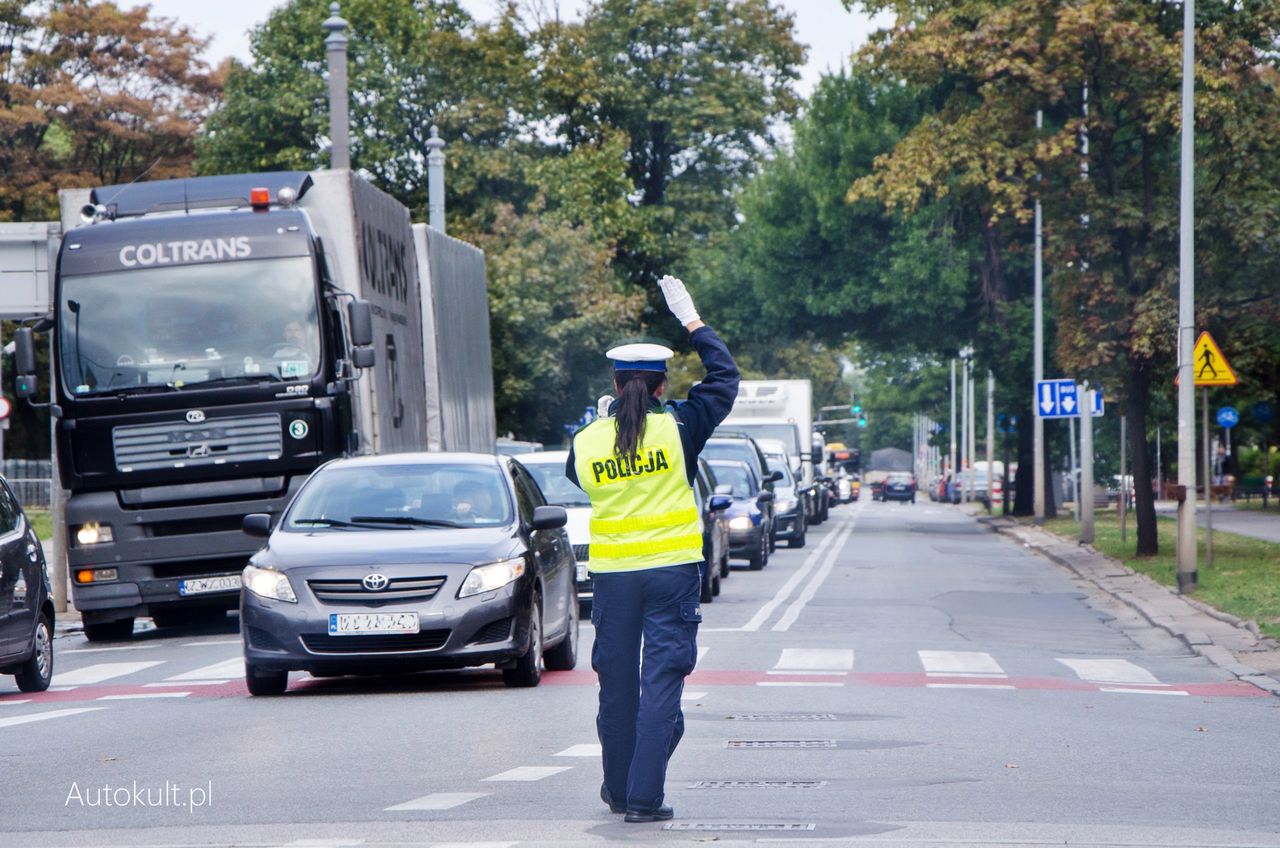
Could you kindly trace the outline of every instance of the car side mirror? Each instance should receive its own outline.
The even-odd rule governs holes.
[[[715,495],[725,495],[732,496],[733,490],[731,484],[721,484],[716,486],[714,492]]]
[[[732,499],[730,495],[725,493],[717,493],[712,496],[709,502],[709,507],[712,512],[722,511],[728,509],[732,504]]]
[[[775,498],[774,493],[766,491],[759,494],[757,498],[757,503],[762,504],[773,502]]]
[[[241,528],[246,535],[257,538],[266,538],[270,535],[272,527],[272,516],[264,513],[256,513],[243,516]]]
[[[567,522],[567,512],[563,507],[546,505],[535,507],[530,527],[534,531],[549,530],[563,528]]]
[[[766,482],[775,482],[783,479],[784,474],[780,471],[775,470],[769,474],[766,478]]]

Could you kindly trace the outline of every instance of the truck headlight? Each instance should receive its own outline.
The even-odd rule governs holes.
[[[111,524],[101,525],[96,522],[91,522],[75,527],[75,536],[78,546],[88,546],[114,542]]]
[[[513,558],[473,568],[464,580],[458,594],[459,599],[503,588],[522,576],[525,570],[525,562],[523,558]]]
[[[749,530],[752,526],[752,522],[750,516],[742,515],[730,519],[729,524],[730,529],[737,530]]]
[[[266,599],[297,603],[297,598],[286,575],[278,570],[247,565],[242,574],[242,580],[244,587],[254,594]]]

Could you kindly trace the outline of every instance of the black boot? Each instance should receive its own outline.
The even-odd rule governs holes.
[[[674,817],[673,807],[664,804],[654,810],[646,812],[627,810],[624,821],[630,823],[641,823],[670,820]]]
[[[600,791],[601,800],[609,807],[611,813],[620,814],[626,812],[625,807],[614,802],[604,783],[602,783]]]

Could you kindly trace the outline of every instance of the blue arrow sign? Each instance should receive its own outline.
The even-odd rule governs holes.
[[[1216,419],[1218,424],[1223,427],[1228,429],[1236,426],[1239,422],[1239,413],[1235,408],[1227,406],[1220,409],[1217,414]]]
[[[1074,380],[1066,379],[1042,380],[1037,383],[1036,398],[1036,415],[1044,419],[1069,418],[1079,418],[1082,404],[1080,396],[1080,388]],[[1101,389],[1095,389],[1092,417],[1100,417],[1104,415],[1104,406]]]
[[[1092,417],[1103,417],[1105,409],[1102,390],[1099,389],[1094,391],[1093,400]]]

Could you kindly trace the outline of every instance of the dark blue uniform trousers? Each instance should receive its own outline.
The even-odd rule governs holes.
[[[600,684],[597,726],[603,754],[604,784],[613,802],[634,811],[651,812],[662,804],[667,763],[683,735],[684,723],[680,702],[685,677],[693,671],[697,658],[696,633],[701,618],[699,562],[637,571],[593,574],[592,622],[596,630],[591,659]]]

